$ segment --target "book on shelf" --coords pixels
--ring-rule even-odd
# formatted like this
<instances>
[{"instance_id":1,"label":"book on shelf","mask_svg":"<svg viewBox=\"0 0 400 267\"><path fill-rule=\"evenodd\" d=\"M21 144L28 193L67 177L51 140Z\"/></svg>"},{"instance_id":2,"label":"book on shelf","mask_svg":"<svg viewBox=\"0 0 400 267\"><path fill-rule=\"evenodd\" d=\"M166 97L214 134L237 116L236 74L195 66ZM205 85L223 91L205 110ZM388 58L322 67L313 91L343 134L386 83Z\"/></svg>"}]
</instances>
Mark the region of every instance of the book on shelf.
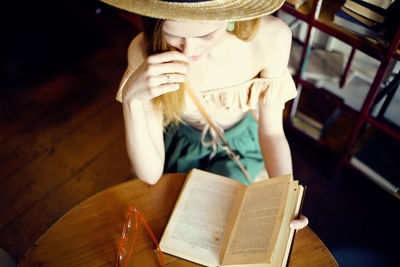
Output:
<instances>
[{"instance_id":1,"label":"book on shelf","mask_svg":"<svg viewBox=\"0 0 400 267\"><path fill-rule=\"evenodd\" d=\"M355 155L351 157L350 162L351 164L361 170L365 175L384 189L395 195L400 196L400 167L399 160L400 142L382 131L377 131L365 143Z\"/></svg>"},{"instance_id":2,"label":"book on shelf","mask_svg":"<svg viewBox=\"0 0 400 267\"><path fill-rule=\"evenodd\" d=\"M321 137L338 118L341 114L341 110L337 106L321 96L307 90L303 89L299 97L298 104L296 109L296 113L291 117L292 126L298 129L315 140L319 141Z\"/></svg>"},{"instance_id":3,"label":"book on shelf","mask_svg":"<svg viewBox=\"0 0 400 267\"><path fill-rule=\"evenodd\" d=\"M359 35L375 39L381 39L385 37L385 33L383 29L383 24L379 23L377 23L370 27L363 23L358 20L340 8L335 14L334 17L334 24L346 29Z\"/></svg>"},{"instance_id":4,"label":"book on shelf","mask_svg":"<svg viewBox=\"0 0 400 267\"><path fill-rule=\"evenodd\" d=\"M364 0L362 1L379 7L380 7L384 9L386 9L396 0Z\"/></svg>"},{"instance_id":5,"label":"book on shelf","mask_svg":"<svg viewBox=\"0 0 400 267\"><path fill-rule=\"evenodd\" d=\"M298 215L303 192L303 187L289 175L260 181L247 186L235 180L200 170L193 169L188 175L160 241L160 247L163 252L206 266L285 266L287 261L294 232L289 226L290 221Z\"/></svg>"},{"instance_id":6,"label":"book on shelf","mask_svg":"<svg viewBox=\"0 0 400 267\"><path fill-rule=\"evenodd\" d=\"M315 140L320 140L322 134L323 126L323 125L305 114L301 112L297 111L295 115L291 118L291 120L293 127L301 131L308 136Z\"/></svg>"},{"instance_id":7,"label":"book on shelf","mask_svg":"<svg viewBox=\"0 0 400 267\"><path fill-rule=\"evenodd\" d=\"M353 11L343 6L342 5L341 10L358 21L362 23L368 27L380 27L381 24L377 22L364 17Z\"/></svg>"},{"instance_id":8,"label":"book on shelf","mask_svg":"<svg viewBox=\"0 0 400 267\"><path fill-rule=\"evenodd\" d=\"M286 3L291 6L297 9L298 8L300 7L308 1L306 0L286 0Z\"/></svg>"},{"instance_id":9,"label":"book on shelf","mask_svg":"<svg viewBox=\"0 0 400 267\"><path fill-rule=\"evenodd\" d=\"M301 111L296 111L296 113L291 119L292 125L296 128L315 140L320 140L322 136L329 128L339 117L343 112L337 107L328 118L322 123L309 116Z\"/></svg>"},{"instance_id":10,"label":"book on shelf","mask_svg":"<svg viewBox=\"0 0 400 267\"><path fill-rule=\"evenodd\" d=\"M387 11L387 8L383 8L369 3L362 0L346 0L346 1L343 6L357 13L362 16L380 23L384 22Z\"/></svg>"},{"instance_id":11,"label":"book on shelf","mask_svg":"<svg viewBox=\"0 0 400 267\"><path fill-rule=\"evenodd\" d=\"M333 23L340 27L341 27L358 35L362 36L379 46L384 47L388 47L393 39L398 29L400 21L398 17L400 10L400 1L386 1L380 5L376 5L377 3L371 0L372 4L364 0L346 0L346 1L335 14ZM367 11L365 10L371 10L368 12L380 13L380 19L374 19L373 17L366 15Z\"/></svg>"}]
</instances>

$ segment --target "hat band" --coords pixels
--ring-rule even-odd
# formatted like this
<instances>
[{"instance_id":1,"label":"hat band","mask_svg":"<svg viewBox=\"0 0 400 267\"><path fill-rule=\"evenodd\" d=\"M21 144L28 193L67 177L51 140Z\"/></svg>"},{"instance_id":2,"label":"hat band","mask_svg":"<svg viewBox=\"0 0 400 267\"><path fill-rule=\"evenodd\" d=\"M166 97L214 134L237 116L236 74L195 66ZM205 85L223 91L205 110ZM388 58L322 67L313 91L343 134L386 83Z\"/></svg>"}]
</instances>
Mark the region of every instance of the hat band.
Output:
<instances>
[{"instance_id":1,"label":"hat band","mask_svg":"<svg viewBox=\"0 0 400 267\"><path fill-rule=\"evenodd\" d=\"M201 2L211 1L209 0L160 0L162 1L167 2L171 2L186 3Z\"/></svg>"}]
</instances>

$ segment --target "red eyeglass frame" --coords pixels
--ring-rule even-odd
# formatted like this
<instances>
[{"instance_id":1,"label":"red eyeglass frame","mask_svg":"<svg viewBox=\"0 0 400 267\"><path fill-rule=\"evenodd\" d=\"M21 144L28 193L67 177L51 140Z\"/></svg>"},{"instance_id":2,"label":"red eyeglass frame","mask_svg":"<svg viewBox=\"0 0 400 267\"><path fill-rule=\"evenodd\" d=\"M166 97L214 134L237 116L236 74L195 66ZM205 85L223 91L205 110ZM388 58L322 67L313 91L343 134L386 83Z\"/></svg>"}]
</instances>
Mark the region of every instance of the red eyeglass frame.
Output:
<instances>
[{"instance_id":1,"label":"red eyeglass frame","mask_svg":"<svg viewBox=\"0 0 400 267\"><path fill-rule=\"evenodd\" d=\"M164 259L163 254L156 239L154 234L142 215L139 211L135 206L130 206L129 210L126 216L121 235L121 238L117 252L116 267L121 267L122 258L126 256L126 251L123 245L127 241L127 237L131 224L132 213L135 213L135 231L131 246L125 263L123 267L127 266L133 251L137 236L138 230L138 217L140 218L156 246L159 253L160 253L160 257L161 265L165 267L165 263Z\"/></svg>"}]
</instances>

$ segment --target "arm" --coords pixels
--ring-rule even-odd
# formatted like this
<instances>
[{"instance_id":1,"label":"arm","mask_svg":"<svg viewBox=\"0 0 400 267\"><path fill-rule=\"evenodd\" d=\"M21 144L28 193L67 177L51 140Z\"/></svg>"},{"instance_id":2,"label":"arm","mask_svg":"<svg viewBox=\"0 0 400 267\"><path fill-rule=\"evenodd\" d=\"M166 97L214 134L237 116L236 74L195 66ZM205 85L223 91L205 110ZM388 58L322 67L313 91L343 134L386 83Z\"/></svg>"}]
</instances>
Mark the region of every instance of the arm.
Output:
<instances>
[{"instance_id":1,"label":"arm","mask_svg":"<svg viewBox=\"0 0 400 267\"><path fill-rule=\"evenodd\" d=\"M292 174L292 165L290 149L284 133L282 119L282 110L280 109L267 108L261 106L260 110L259 125L259 141L266 168L270 177L274 177L286 174ZM301 218L290 221L290 228L295 229L301 229L308 225L308 218L302 215Z\"/></svg>"},{"instance_id":2,"label":"arm","mask_svg":"<svg viewBox=\"0 0 400 267\"><path fill-rule=\"evenodd\" d=\"M269 108L262 105L260 106L259 127L258 133L259 137L259 141L266 168L270 177L274 177L292 173L292 163L290 149L284 133L282 118L282 110L278 108Z\"/></svg>"},{"instance_id":3,"label":"arm","mask_svg":"<svg viewBox=\"0 0 400 267\"><path fill-rule=\"evenodd\" d=\"M270 177L274 177L292 173L292 165L290 149L284 133L282 116L283 111L281 106L285 103L274 103L274 106L264 104L260 100L259 107L259 141L266 168ZM289 27L279 19L269 16L263 20L262 35L260 42L264 44L263 68L261 72L261 77L279 77L286 71L288 63L291 46L291 40L292 36ZM266 37L275 36L272 41ZM278 102L280 99L276 99Z\"/></svg>"},{"instance_id":4,"label":"arm","mask_svg":"<svg viewBox=\"0 0 400 267\"><path fill-rule=\"evenodd\" d=\"M146 57L144 52L145 48L141 35L132 41L128 51L128 63L130 68L135 70L128 78L122 89L123 112L125 124L127 152L133 169L138 178L150 184L155 184L159 179L163 173L165 153L164 148L162 119L160 115L155 113L152 107L151 100L159 95L180 89L178 83L186 80L187 67L181 63L177 63L174 61L188 61L188 59L179 52L171 51L153 55ZM174 82L166 83L166 74L169 73Z\"/></svg>"},{"instance_id":5,"label":"arm","mask_svg":"<svg viewBox=\"0 0 400 267\"><path fill-rule=\"evenodd\" d=\"M138 178L149 184L155 184L162 175L164 163L164 147L162 131L162 124L152 109L144 108L150 104L139 101L127 103L123 103L123 112L125 124L126 140L127 152L133 169Z\"/></svg>"},{"instance_id":6,"label":"arm","mask_svg":"<svg viewBox=\"0 0 400 267\"><path fill-rule=\"evenodd\" d=\"M268 107L260 103L259 136L260 145L265 164L270 177L293 173L290 149L284 132L282 115L283 111L281 107ZM262 68L261 77L279 77L286 69L288 64L291 46L292 35L289 27L279 19L269 16L265 20L270 26L262 36L274 36L273 42L269 42L269 51L273 51L273 53L266 53L265 61L270 63ZM293 229L300 229L304 227L308 224L308 218L302 215L299 219L291 221L290 226ZM269 40L264 40L265 44Z\"/></svg>"}]
</instances>

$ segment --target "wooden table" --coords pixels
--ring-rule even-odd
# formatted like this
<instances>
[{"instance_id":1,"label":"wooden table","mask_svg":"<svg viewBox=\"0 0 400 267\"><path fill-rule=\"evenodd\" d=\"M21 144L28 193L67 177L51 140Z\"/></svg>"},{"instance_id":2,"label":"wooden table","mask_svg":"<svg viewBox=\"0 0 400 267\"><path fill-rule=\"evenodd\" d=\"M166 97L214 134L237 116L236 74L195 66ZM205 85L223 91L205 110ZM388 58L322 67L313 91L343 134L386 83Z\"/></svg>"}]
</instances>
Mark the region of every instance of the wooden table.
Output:
<instances>
[{"instance_id":1,"label":"wooden table","mask_svg":"<svg viewBox=\"0 0 400 267\"><path fill-rule=\"evenodd\" d=\"M115 265L116 254L125 217L130 205L135 205L143 215L159 241L166 225L168 218L185 179L186 174L168 174L163 176L156 185L150 186L136 179L105 190L82 202L67 213L39 238L21 261L19 266L111 266ZM290 266L327 267L338 265L327 248L309 227L298 231L294 243ZM143 226L140 225L137 242L135 246L136 251L131 260L132 266L160 266L154 251L155 246ZM177 258L167 256L166 261L168 266L197 266L199 265Z\"/></svg>"}]
</instances>

